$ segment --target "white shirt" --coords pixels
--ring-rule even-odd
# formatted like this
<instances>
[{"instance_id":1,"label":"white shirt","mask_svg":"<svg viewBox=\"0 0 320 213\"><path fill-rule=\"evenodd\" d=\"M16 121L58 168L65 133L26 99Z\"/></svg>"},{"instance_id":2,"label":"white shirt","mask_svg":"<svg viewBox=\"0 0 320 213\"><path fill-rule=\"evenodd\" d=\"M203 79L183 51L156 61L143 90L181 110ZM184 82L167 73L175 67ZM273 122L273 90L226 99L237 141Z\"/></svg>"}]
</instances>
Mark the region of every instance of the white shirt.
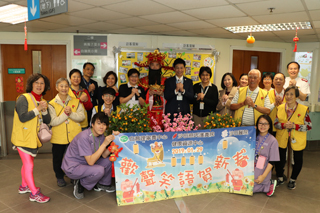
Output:
<instances>
[{"instance_id":1,"label":"white shirt","mask_svg":"<svg viewBox=\"0 0 320 213\"><path fill-rule=\"evenodd\" d=\"M131 96L133 97L125 104L129 104L129 107L132 108L135 104L138 105L139 105L139 100L136 100L135 95ZM134 88L138 88L138 85L132 86L131 86L129 82L127 83L128 87L129 88L133 87ZM139 92L140 93L141 93L140 89Z\"/></svg>"},{"instance_id":2,"label":"white shirt","mask_svg":"<svg viewBox=\"0 0 320 213\"><path fill-rule=\"evenodd\" d=\"M95 107L93 107L92 111L92 115L91 119L92 121L93 116L97 113ZM113 106L111 103L111 107L110 112L114 111L113 110ZM102 105L102 109L104 112L105 106L105 104ZM91 120L90 122L90 127L91 125ZM98 108L99 110L99 107Z\"/></svg>"},{"instance_id":3,"label":"white shirt","mask_svg":"<svg viewBox=\"0 0 320 213\"><path fill-rule=\"evenodd\" d=\"M253 126L255 125L254 114L254 108L252 107L248 108L248 106L245 106L242 118L242 126ZM248 86L246 97L250 96L254 103L256 99L260 88L258 87L253 91L250 90ZM268 96L268 94L264 100L264 107L268 108L271 110L273 109L274 105L272 104L270 104L270 100ZM235 104L238 103L239 94L239 90L238 90L231 103L231 104Z\"/></svg>"},{"instance_id":4,"label":"white shirt","mask_svg":"<svg viewBox=\"0 0 320 213\"><path fill-rule=\"evenodd\" d=\"M295 77L296 83L296 85L302 93L307 94L308 97L310 94L310 86L307 80L299 77L297 77L296 79ZM289 83L291 79L290 77L286 77L285 84L284 83L284 88L287 88L289 85ZM297 98L297 102L303 105L307 105L309 103L306 101L301 101L300 98Z\"/></svg>"},{"instance_id":5,"label":"white shirt","mask_svg":"<svg viewBox=\"0 0 320 213\"><path fill-rule=\"evenodd\" d=\"M176 77L176 83L182 83L182 85L184 81L183 77L185 76L181 76L180 79L178 76L174 76ZM183 94L182 95L185 93L185 89L181 94L181 92L177 92L175 88L174 90L174 93L177 95Z\"/></svg>"}]
</instances>

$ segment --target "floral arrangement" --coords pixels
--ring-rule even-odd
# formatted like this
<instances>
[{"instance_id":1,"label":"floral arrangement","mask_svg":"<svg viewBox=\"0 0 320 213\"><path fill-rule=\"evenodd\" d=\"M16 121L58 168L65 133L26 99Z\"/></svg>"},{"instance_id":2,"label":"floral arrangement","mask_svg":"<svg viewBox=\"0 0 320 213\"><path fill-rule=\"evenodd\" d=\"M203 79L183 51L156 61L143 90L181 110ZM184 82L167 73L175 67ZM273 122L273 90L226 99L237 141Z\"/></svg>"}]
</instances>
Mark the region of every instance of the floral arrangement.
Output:
<instances>
[{"instance_id":1,"label":"floral arrangement","mask_svg":"<svg viewBox=\"0 0 320 213\"><path fill-rule=\"evenodd\" d=\"M163 123L163 129L152 116L151 118L152 120L155 125L152 127L154 132L167 132L186 131L196 130L201 126L194 126L194 122L192 120L192 116L189 114L182 116L180 112L179 115L177 113L173 114L174 118L172 123L170 118L171 114L169 112L166 116L166 114L161 115L163 116L162 125Z\"/></svg>"},{"instance_id":2,"label":"floral arrangement","mask_svg":"<svg viewBox=\"0 0 320 213\"><path fill-rule=\"evenodd\" d=\"M218 113L215 113L215 114L211 112L204 121L204 128L209 129L222 128L237 127L241 126L241 119L235 119L229 114L222 115Z\"/></svg>"},{"instance_id":3,"label":"floral arrangement","mask_svg":"<svg viewBox=\"0 0 320 213\"><path fill-rule=\"evenodd\" d=\"M148 105L143 106L145 107L140 107L139 105L135 105L131 108L130 109L129 105L124 104L119 105L121 109L120 113L115 112L112 112L109 122L110 124L108 129L111 134L112 130L119 131L122 133L127 132L152 132L152 130L150 126L150 120L147 114L148 106Z\"/></svg>"}]
</instances>

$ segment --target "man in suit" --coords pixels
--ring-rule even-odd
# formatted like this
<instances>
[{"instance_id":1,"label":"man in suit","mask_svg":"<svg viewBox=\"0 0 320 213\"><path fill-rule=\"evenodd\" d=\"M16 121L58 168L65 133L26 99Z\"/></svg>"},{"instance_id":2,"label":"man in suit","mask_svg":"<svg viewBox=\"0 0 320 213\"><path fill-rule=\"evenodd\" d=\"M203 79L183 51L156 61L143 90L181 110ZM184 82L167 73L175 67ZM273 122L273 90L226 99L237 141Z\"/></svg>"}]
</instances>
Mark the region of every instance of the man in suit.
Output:
<instances>
[{"instance_id":1,"label":"man in suit","mask_svg":"<svg viewBox=\"0 0 320 213\"><path fill-rule=\"evenodd\" d=\"M82 88L86 88L90 95L91 101L94 107L95 106L96 106L98 102L98 86L97 82L91 79L94 73L95 67L91 62L86 62L83 66L83 76L80 85ZM87 113L89 119L91 118L92 112L90 109ZM88 124L90 123L89 121Z\"/></svg>"},{"instance_id":2,"label":"man in suit","mask_svg":"<svg viewBox=\"0 0 320 213\"><path fill-rule=\"evenodd\" d=\"M179 58L174 61L173 65L176 75L170 78L165 81L165 87L164 96L167 101L165 108L165 114L170 113L173 120L173 113L181 113L183 115L190 113L190 103L192 103L194 97L193 84L192 80L188 78L183 76L185 69L185 64L186 66L184 59Z\"/></svg>"}]
</instances>

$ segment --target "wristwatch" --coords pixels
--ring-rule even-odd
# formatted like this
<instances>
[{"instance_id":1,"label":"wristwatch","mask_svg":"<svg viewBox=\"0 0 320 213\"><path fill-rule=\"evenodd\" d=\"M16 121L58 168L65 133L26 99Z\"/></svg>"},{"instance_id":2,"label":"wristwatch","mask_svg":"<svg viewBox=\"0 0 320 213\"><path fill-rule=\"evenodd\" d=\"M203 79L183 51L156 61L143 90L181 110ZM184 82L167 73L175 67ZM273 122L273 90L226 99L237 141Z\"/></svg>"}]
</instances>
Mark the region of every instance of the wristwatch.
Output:
<instances>
[{"instance_id":1,"label":"wristwatch","mask_svg":"<svg viewBox=\"0 0 320 213\"><path fill-rule=\"evenodd\" d=\"M256 103L253 108L256 109L257 107Z\"/></svg>"}]
</instances>

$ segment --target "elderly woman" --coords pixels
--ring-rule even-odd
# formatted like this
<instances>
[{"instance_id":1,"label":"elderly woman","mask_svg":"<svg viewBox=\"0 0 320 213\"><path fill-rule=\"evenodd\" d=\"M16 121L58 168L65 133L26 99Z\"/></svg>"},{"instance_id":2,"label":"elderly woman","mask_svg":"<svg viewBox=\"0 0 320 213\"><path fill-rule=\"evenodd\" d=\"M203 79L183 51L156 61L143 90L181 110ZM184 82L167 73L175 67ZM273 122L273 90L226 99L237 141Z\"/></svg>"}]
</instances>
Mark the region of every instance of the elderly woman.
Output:
<instances>
[{"instance_id":1,"label":"elderly woman","mask_svg":"<svg viewBox=\"0 0 320 213\"><path fill-rule=\"evenodd\" d=\"M102 105L104 104L104 100L102 98L102 91L106 88L111 88L115 90L116 94L114 102L114 105L117 106L119 105L119 95L118 88L116 86L118 79L116 73L114 71L110 71L108 72L107 72L103 79L103 83L104 82L106 86L102 87L99 87L99 94L98 92L99 100L99 104Z\"/></svg>"},{"instance_id":2,"label":"elderly woman","mask_svg":"<svg viewBox=\"0 0 320 213\"><path fill-rule=\"evenodd\" d=\"M127 75L129 80L130 81L126 84L122 84L119 89L120 104L124 103L129 104L130 109L131 108L135 105L139 105L143 106L145 103L145 93L144 89L140 86L138 86L140 73L135 69L134 68L129 70Z\"/></svg>"},{"instance_id":3,"label":"elderly woman","mask_svg":"<svg viewBox=\"0 0 320 213\"><path fill-rule=\"evenodd\" d=\"M303 158L303 151L306 147L307 131L312 129L312 124L308 113L309 113L308 107L297 103L297 99L299 96L299 89L294 86L289 86L285 91L285 95L286 103L279 106L276 118L274 122L275 128L277 129L276 138L278 142L279 146L280 162L276 164L276 171L278 179L278 184L283 184L285 180L284 179L284 168L286 161L286 153L288 144L292 147L293 153L294 163L290 180L288 184L289 189L296 189L296 180L302 168Z\"/></svg>"},{"instance_id":4,"label":"elderly woman","mask_svg":"<svg viewBox=\"0 0 320 213\"><path fill-rule=\"evenodd\" d=\"M272 85L273 79L273 75L269 73L267 73L263 75L262 80L264 86L264 90L268 91L273 90Z\"/></svg>"},{"instance_id":5,"label":"elderly woman","mask_svg":"<svg viewBox=\"0 0 320 213\"><path fill-rule=\"evenodd\" d=\"M248 86L248 74L246 74L244 73L240 75L239 82L239 86L237 87L243 87Z\"/></svg>"},{"instance_id":6,"label":"elderly woman","mask_svg":"<svg viewBox=\"0 0 320 213\"><path fill-rule=\"evenodd\" d=\"M237 92L238 91L237 86L237 82L235 78L232 73L225 73L222 78L221 83L222 90L219 91L219 102L217 106L217 111L221 114L225 114L227 113L231 115L232 116L234 115L234 111L230 110L230 105L233 98Z\"/></svg>"},{"instance_id":7,"label":"elderly woman","mask_svg":"<svg viewBox=\"0 0 320 213\"><path fill-rule=\"evenodd\" d=\"M64 179L64 173L61 167L62 162L64 154L69 144L77 134L81 132L81 127L80 123L85 119L85 112L83 106L77 98L73 98L68 95L69 89L69 84L68 79L64 78L59 78L56 83L56 89L58 93L54 99L49 102L49 111L51 118L51 122L52 130L53 134L51 139L52 147L53 167L57 180L57 185L60 187L66 186L66 183Z\"/></svg>"},{"instance_id":8,"label":"elderly woman","mask_svg":"<svg viewBox=\"0 0 320 213\"><path fill-rule=\"evenodd\" d=\"M194 85L193 87L195 95L195 98L193 102L193 114L195 125L196 126L200 124L201 125L200 129L202 129L204 124L204 119L212 112L214 113L217 105L218 103L218 91L216 86L210 82L210 78L212 77L212 72L210 68L208 67L204 67L204 66L200 68L199 75L201 82Z\"/></svg>"},{"instance_id":9,"label":"elderly woman","mask_svg":"<svg viewBox=\"0 0 320 213\"><path fill-rule=\"evenodd\" d=\"M29 198L30 201L34 201L40 203L48 202L51 199L40 192L40 188L35 186L33 175L34 157L36 157L38 150L42 145L37 134L39 130L40 123L43 122L49 124L51 120L50 115L47 110L47 102L41 97L46 94L46 92L50 86L50 82L46 76L37 73L30 76L27 81L26 92L17 98L16 105L14 112L13 128L12 133L11 140L14 146L14 149L17 149L22 161L22 165L21 172L22 182L19 188L19 194L30 193Z\"/></svg>"},{"instance_id":10,"label":"elderly woman","mask_svg":"<svg viewBox=\"0 0 320 213\"><path fill-rule=\"evenodd\" d=\"M88 127L88 123L87 112L90 111L89 115L90 114L93 107L93 105L91 101L90 95L87 90L81 87L80 84L82 77L80 70L76 69L72 69L69 74L70 82L71 80L71 85L68 93L70 97L77 98L84 107L86 111L85 114L85 118L81 123L82 130L86 129Z\"/></svg>"}]
</instances>

